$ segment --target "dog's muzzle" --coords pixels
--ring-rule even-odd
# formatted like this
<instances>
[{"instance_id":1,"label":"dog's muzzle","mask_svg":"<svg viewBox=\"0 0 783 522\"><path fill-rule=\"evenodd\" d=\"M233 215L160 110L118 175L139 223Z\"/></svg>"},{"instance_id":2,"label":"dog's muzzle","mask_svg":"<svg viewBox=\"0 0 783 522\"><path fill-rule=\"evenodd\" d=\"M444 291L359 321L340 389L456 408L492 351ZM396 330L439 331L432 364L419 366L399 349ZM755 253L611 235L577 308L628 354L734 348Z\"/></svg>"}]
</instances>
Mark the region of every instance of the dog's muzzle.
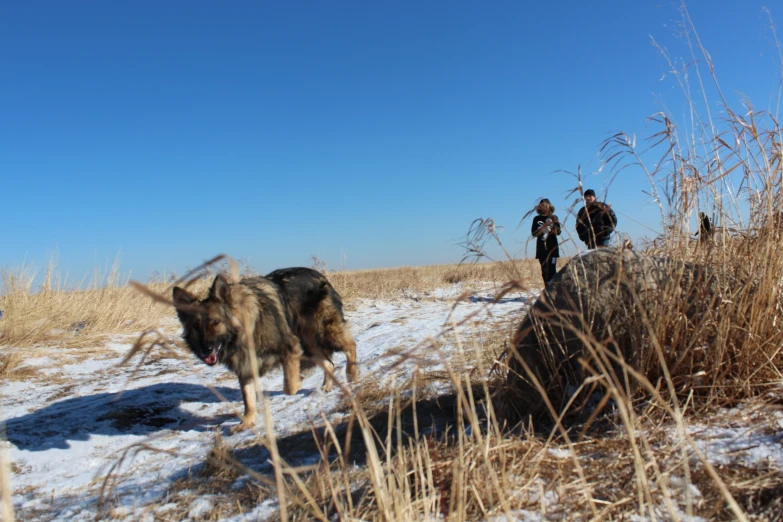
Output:
<instances>
[{"instance_id":1,"label":"dog's muzzle","mask_svg":"<svg viewBox=\"0 0 783 522\"><path fill-rule=\"evenodd\" d=\"M211 366L217 364L218 360L218 355L222 347L222 343L218 343L217 346L212 348L211 353L204 358L205 363Z\"/></svg>"}]
</instances>

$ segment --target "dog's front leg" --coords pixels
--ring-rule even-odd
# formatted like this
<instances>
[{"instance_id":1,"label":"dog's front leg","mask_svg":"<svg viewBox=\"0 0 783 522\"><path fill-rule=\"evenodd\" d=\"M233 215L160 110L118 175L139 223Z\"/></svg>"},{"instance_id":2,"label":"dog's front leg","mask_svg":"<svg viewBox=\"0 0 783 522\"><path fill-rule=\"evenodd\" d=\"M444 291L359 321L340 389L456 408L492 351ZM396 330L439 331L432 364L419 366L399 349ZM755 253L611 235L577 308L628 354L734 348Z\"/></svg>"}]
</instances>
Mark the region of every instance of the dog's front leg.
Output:
<instances>
[{"instance_id":1,"label":"dog's front leg","mask_svg":"<svg viewBox=\"0 0 783 522\"><path fill-rule=\"evenodd\" d=\"M245 410L240 424L231 429L231 433L236 433L251 428L255 427L256 417L256 392L253 379L247 382L240 381L240 384Z\"/></svg>"},{"instance_id":2,"label":"dog's front leg","mask_svg":"<svg viewBox=\"0 0 783 522\"><path fill-rule=\"evenodd\" d=\"M319 364L322 368L324 372L324 379L322 389L325 392L329 392L333 387L334 381L333 377L334 373L334 365L332 361L327 358L323 358Z\"/></svg>"},{"instance_id":3,"label":"dog's front leg","mask_svg":"<svg viewBox=\"0 0 783 522\"><path fill-rule=\"evenodd\" d=\"M294 395L299 391L300 385L300 375L301 353L302 355L301 345L297 337L292 336L283 356L284 382L284 393L288 395Z\"/></svg>"}]
</instances>

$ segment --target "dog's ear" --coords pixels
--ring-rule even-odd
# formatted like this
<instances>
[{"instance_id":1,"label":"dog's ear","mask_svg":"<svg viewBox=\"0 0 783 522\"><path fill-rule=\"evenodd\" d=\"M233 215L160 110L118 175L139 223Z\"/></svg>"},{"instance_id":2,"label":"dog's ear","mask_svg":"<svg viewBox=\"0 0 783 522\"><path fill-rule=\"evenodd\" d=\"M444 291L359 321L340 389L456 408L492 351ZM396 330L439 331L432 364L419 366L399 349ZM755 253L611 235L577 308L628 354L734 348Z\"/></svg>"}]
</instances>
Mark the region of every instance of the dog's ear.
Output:
<instances>
[{"instance_id":1,"label":"dog's ear","mask_svg":"<svg viewBox=\"0 0 783 522\"><path fill-rule=\"evenodd\" d=\"M209 292L209 297L223 302L227 304L231 304L231 292L230 285L221 274L217 275Z\"/></svg>"},{"instance_id":2,"label":"dog's ear","mask_svg":"<svg viewBox=\"0 0 783 522\"><path fill-rule=\"evenodd\" d=\"M197 298L185 290L179 287L174 287L172 293L174 306L175 306L179 320L184 325L194 314L193 305L197 302Z\"/></svg>"},{"instance_id":3,"label":"dog's ear","mask_svg":"<svg viewBox=\"0 0 783 522\"><path fill-rule=\"evenodd\" d=\"M182 288L178 287L174 287L172 292L173 300L175 307L179 308L180 305L185 305L185 306L193 304L197 300L194 296Z\"/></svg>"}]
</instances>

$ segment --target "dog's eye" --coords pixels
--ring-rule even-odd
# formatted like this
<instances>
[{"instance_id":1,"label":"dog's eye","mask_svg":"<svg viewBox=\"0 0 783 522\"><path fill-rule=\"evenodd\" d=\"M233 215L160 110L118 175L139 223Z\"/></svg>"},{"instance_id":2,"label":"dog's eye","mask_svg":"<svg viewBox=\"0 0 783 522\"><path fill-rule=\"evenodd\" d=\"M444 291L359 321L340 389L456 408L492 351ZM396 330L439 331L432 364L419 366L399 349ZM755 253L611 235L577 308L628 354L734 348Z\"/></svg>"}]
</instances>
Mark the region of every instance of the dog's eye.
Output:
<instances>
[{"instance_id":1,"label":"dog's eye","mask_svg":"<svg viewBox=\"0 0 783 522\"><path fill-rule=\"evenodd\" d=\"M219 319L213 319L211 322L212 325L214 326L218 326L221 322L221 320Z\"/></svg>"}]
</instances>

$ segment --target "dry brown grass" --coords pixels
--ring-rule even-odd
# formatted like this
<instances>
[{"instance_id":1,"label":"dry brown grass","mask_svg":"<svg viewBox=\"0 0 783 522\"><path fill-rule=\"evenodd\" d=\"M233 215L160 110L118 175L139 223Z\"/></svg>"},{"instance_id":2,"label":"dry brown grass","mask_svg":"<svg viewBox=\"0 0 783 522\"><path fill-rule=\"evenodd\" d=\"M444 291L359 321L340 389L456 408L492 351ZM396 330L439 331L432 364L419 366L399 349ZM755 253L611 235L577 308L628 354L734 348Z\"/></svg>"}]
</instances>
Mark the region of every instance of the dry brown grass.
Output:
<instances>
[{"instance_id":1,"label":"dry brown grass","mask_svg":"<svg viewBox=\"0 0 783 522\"><path fill-rule=\"evenodd\" d=\"M4 293L0 298L0 307L3 311L3 316L0 320L0 345L23 347L44 343L68 346L82 346L93 344L103 335L130 333L157 327L163 317L171 316L171 311L161 304L152 301L127 285L120 283L116 266L109 276L105 285L91 284L85 289L71 289L65 284L60 283L53 264L47 268L42 283L34 288L36 269L28 264L15 269L5 269L1 271Z\"/></svg>"},{"instance_id":2,"label":"dry brown grass","mask_svg":"<svg viewBox=\"0 0 783 522\"><path fill-rule=\"evenodd\" d=\"M27 359L24 353L17 350L11 350L5 349L0 355L0 379L4 382L23 380L27 380L37 373L35 367L25 366L24 363Z\"/></svg>"},{"instance_id":3,"label":"dry brown grass","mask_svg":"<svg viewBox=\"0 0 783 522\"><path fill-rule=\"evenodd\" d=\"M451 284L462 283L467 290L473 288L476 283L494 283L499 287L510 280L518 280L526 284L540 286L540 267L536 260L515 260L489 263L470 263L416 267L406 267L357 271L331 272L327 274L330 281L345 300L360 298L391 298L398 297L406 292L419 293L429 292Z\"/></svg>"},{"instance_id":4,"label":"dry brown grass","mask_svg":"<svg viewBox=\"0 0 783 522\"><path fill-rule=\"evenodd\" d=\"M105 335L131 333L159 328L164 321L169 320L175 325L174 307L151 299L119 280L118 267L114 267L107 278L95 277L96 281L106 279L106 285L90 284L87 289L75 290L60 282L55 265L51 264L46 268L42 284L34 285L38 270L30 264L19 267L3 269L0 273L5 291L0 297L0 310L4 311L0 324L0 346L27 347L38 344L69 346L92 346ZM500 284L513 274L536 285L538 265L533 259L512 262L425 266L327 273L329 279L346 301L357 298L386 298L402 296L406 292L422 293L441 288L448 283L462 282L468 290L473 284L490 282ZM212 279L211 274L196 281L191 288L197 294L205 294ZM149 289L160 295L169 296L173 284L158 283L148 285Z\"/></svg>"}]
</instances>

